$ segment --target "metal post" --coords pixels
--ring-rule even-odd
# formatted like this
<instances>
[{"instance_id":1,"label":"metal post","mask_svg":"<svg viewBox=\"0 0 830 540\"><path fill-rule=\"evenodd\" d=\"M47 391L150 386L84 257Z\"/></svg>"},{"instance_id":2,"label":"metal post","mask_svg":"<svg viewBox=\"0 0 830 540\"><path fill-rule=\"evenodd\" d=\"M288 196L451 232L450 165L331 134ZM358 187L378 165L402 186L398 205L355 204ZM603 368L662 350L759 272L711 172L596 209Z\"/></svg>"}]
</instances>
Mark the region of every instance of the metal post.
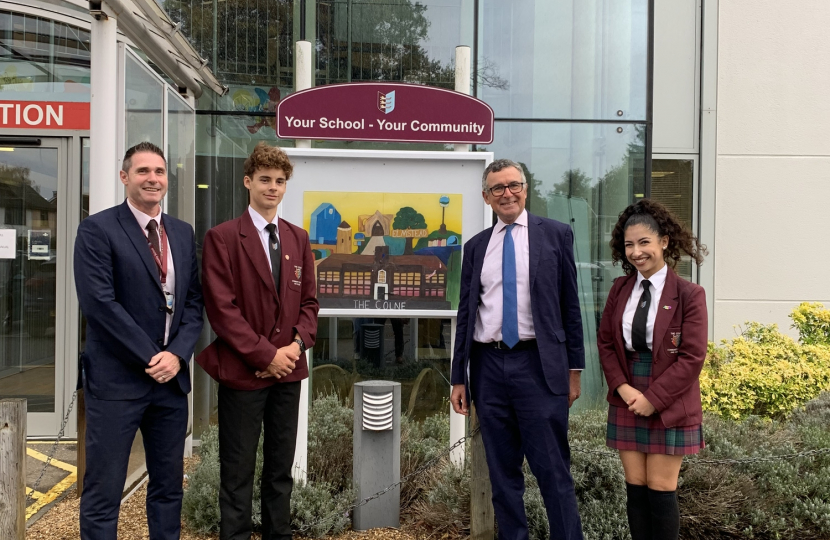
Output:
<instances>
[{"instance_id":1,"label":"metal post","mask_svg":"<svg viewBox=\"0 0 830 540\"><path fill-rule=\"evenodd\" d=\"M354 384L353 479L353 484L357 491L357 502L375 494L400 481L400 426L401 392L400 383L385 381L365 381ZM400 527L400 487L396 486L378 498L356 508L353 514L353 528L358 531L382 527Z\"/></svg>"},{"instance_id":2,"label":"metal post","mask_svg":"<svg viewBox=\"0 0 830 540\"><path fill-rule=\"evenodd\" d=\"M119 162L117 152L118 133L116 120L119 114L117 79L118 66L117 57L117 19L110 15L99 11L91 23L91 88L90 111L90 171L89 208L90 214L109 208L121 202L118 179Z\"/></svg>"},{"instance_id":3,"label":"metal post","mask_svg":"<svg viewBox=\"0 0 830 540\"><path fill-rule=\"evenodd\" d=\"M295 91L300 91L313 87L313 82L312 76L313 70L313 61L311 45L310 41L298 41L295 46ZM299 139L295 141L295 148L311 148L311 140L305 140Z\"/></svg>"},{"instance_id":4,"label":"metal post","mask_svg":"<svg viewBox=\"0 0 830 540\"><path fill-rule=\"evenodd\" d=\"M464 416L454 412L452 405L449 405L450 413L450 447L465 436L466 424L466 420ZM450 455L450 461L458 466L463 466L465 459L465 446L461 445L453 450ZM453 354L455 345L457 318L452 316L451 323L451 354ZM456 361L462 361L462 359L453 359Z\"/></svg>"},{"instance_id":5,"label":"metal post","mask_svg":"<svg viewBox=\"0 0 830 540\"><path fill-rule=\"evenodd\" d=\"M25 494L26 488L25 481L26 441L27 427L26 423L27 399L0 399L0 510L0 538L10 540L25 540Z\"/></svg>"},{"instance_id":6,"label":"metal post","mask_svg":"<svg viewBox=\"0 0 830 540\"><path fill-rule=\"evenodd\" d=\"M470 95L471 85L471 48L468 46L457 46L455 58L455 91L459 92L466 95ZM454 144L454 151L468 152L470 148L468 144Z\"/></svg>"}]
</instances>

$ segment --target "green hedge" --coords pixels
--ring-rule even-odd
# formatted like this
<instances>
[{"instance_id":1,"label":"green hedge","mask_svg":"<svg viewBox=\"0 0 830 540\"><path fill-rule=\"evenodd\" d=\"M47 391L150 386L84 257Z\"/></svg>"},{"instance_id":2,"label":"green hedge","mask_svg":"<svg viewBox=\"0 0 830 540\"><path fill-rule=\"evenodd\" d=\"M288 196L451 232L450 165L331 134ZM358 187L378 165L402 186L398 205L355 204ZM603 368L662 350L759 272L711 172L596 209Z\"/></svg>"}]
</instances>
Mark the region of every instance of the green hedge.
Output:
<instances>
[{"instance_id":1,"label":"green hedge","mask_svg":"<svg viewBox=\"0 0 830 540\"><path fill-rule=\"evenodd\" d=\"M740 335L731 341L723 340L719 346L710 343L707 360L700 378L702 403L704 410L732 420L740 420L752 415L768 418L782 418L824 391L830 390L830 311L821 304L803 303L792 312L793 327L799 330L799 341L780 333L777 326L748 322Z\"/></svg>"}]
</instances>

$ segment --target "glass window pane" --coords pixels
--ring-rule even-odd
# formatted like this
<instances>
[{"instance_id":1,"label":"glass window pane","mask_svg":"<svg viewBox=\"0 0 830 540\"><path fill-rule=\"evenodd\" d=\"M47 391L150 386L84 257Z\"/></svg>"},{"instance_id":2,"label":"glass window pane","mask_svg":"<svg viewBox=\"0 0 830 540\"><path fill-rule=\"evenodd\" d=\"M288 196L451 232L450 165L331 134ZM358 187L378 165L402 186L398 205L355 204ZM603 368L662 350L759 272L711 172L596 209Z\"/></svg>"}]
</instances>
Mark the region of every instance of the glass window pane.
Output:
<instances>
[{"instance_id":1,"label":"glass window pane","mask_svg":"<svg viewBox=\"0 0 830 540\"><path fill-rule=\"evenodd\" d=\"M627 119L644 121L646 108L648 16L648 0L540 0L516 2L497 0L482 0L480 15L478 74L478 96L493 107L497 118Z\"/></svg>"},{"instance_id":2,"label":"glass window pane","mask_svg":"<svg viewBox=\"0 0 830 540\"><path fill-rule=\"evenodd\" d=\"M125 91L126 136L125 147L129 148L140 142L148 141L160 147L163 146L162 128L163 120L163 98L164 86L157 76L129 54L126 54L126 68Z\"/></svg>"},{"instance_id":3,"label":"glass window pane","mask_svg":"<svg viewBox=\"0 0 830 540\"><path fill-rule=\"evenodd\" d=\"M485 150L494 151L496 159L507 158L520 163L524 168L529 190L527 205L529 212L570 224L574 232L574 251L582 315L587 367L583 377L583 395L596 399L603 397L603 380L600 368L596 343L596 331L614 278L622 274L621 267L612 265L609 241L619 213L638 196L642 197L644 182L644 126L609 124L522 123L496 122L496 141Z\"/></svg>"},{"instance_id":4,"label":"glass window pane","mask_svg":"<svg viewBox=\"0 0 830 540\"><path fill-rule=\"evenodd\" d=\"M472 3L461 0L427 0L416 2L405 0L335 0L317 3L317 37L319 45L317 56L318 74L317 85L369 80L402 81L454 88L454 48L461 44L471 45L472 31Z\"/></svg>"},{"instance_id":5,"label":"glass window pane","mask_svg":"<svg viewBox=\"0 0 830 540\"><path fill-rule=\"evenodd\" d=\"M90 98L89 88L90 82L90 39L89 32L75 27L30 15L0 11L0 87L4 100L39 101L54 101L56 93L61 95L61 101L88 102Z\"/></svg>"},{"instance_id":6,"label":"glass window pane","mask_svg":"<svg viewBox=\"0 0 830 540\"><path fill-rule=\"evenodd\" d=\"M336 394L343 400L351 399L354 382L379 379L401 382L402 412L419 421L438 412L446 412L450 389L450 319L384 318L340 318L320 317L317 340L312 352L313 356L311 383L312 396Z\"/></svg>"},{"instance_id":7,"label":"glass window pane","mask_svg":"<svg viewBox=\"0 0 830 540\"><path fill-rule=\"evenodd\" d=\"M188 221L192 219L192 209L188 211L184 206L191 204L195 178L195 112L172 90L168 89L168 147L165 153L168 163L168 191L165 211L171 215Z\"/></svg>"},{"instance_id":8,"label":"glass window pane","mask_svg":"<svg viewBox=\"0 0 830 540\"><path fill-rule=\"evenodd\" d=\"M693 227L693 186L694 176L693 171L694 161L689 159L653 159L652 164L652 174L651 197L665 205L670 210L684 223L689 227ZM690 257L684 256L679 262L676 269L678 274L688 280L692 280L692 263Z\"/></svg>"},{"instance_id":9,"label":"glass window pane","mask_svg":"<svg viewBox=\"0 0 830 540\"><path fill-rule=\"evenodd\" d=\"M58 187L58 149L52 148L3 147L0 153L0 229L5 237L11 236L16 242L15 258L0 260L0 397L14 397L27 398L28 412L55 412L55 345L57 271L56 250Z\"/></svg>"}]
</instances>

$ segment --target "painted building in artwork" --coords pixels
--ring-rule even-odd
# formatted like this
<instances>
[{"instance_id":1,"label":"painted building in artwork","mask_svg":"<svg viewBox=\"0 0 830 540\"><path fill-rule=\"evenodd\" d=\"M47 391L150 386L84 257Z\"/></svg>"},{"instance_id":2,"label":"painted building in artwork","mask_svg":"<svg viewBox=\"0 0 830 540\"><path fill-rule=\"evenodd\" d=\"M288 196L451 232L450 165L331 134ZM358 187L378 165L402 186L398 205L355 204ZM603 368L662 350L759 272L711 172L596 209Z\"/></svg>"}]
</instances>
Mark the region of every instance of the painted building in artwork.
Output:
<instances>
[{"instance_id":1,"label":"painted building in artwork","mask_svg":"<svg viewBox=\"0 0 830 540\"><path fill-rule=\"evenodd\" d=\"M311 216L309 236L312 243L334 245L337 241L337 230L341 222L341 215L331 203L323 203L315 209Z\"/></svg>"},{"instance_id":2,"label":"painted building in artwork","mask_svg":"<svg viewBox=\"0 0 830 540\"><path fill-rule=\"evenodd\" d=\"M342 254L352 254L352 228L346 221L342 221L337 229L337 233L335 253Z\"/></svg>"},{"instance_id":3,"label":"painted building in artwork","mask_svg":"<svg viewBox=\"0 0 830 540\"><path fill-rule=\"evenodd\" d=\"M394 216L391 214L382 214L377 210L373 215L362 215L358 216L358 230L367 236L387 236L391 234Z\"/></svg>"},{"instance_id":4,"label":"painted building in artwork","mask_svg":"<svg viewBox=\"0 0 830 540\"><path fill-rule=\"evenodd\" d=\"M317 280L318 298L322 308L354 308L356 302L371 302L364 307L375 308L375 302L391 302L399 308L412 309L449 309L450 304L447 300L447 266L435 255L409 255L389 256L389 246L377 246L373 255L342 254L335 253L320 262L317 267Z\"/></svg>"}]
</instances>

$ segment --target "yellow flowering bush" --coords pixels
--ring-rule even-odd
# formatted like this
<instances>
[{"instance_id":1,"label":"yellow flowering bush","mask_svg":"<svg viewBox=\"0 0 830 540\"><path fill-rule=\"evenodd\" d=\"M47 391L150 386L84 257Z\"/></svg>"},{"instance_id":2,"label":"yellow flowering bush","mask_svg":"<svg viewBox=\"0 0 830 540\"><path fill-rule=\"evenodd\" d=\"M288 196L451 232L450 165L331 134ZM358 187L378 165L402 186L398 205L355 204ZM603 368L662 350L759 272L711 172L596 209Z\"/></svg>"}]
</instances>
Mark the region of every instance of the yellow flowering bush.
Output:
<instances>
[{"instance_id":1,"label":"yellow flowering bush","mask_svg":"<svg viewBox=\"0 0 830 540\"><path fill-rule=\"evenodd\" d=\"M719 346L710 342L706 363L700 377L701 393L703 409L729 419L740 420L752 414L767 418L782 418L826 390L830 390L830 311L821 304L803 303L792 312L793 327L798 329L800 336L798 342L780 332L777 326L748 322L741 335L731 341L723 340Z\"/></svg>"}]
</instances>

